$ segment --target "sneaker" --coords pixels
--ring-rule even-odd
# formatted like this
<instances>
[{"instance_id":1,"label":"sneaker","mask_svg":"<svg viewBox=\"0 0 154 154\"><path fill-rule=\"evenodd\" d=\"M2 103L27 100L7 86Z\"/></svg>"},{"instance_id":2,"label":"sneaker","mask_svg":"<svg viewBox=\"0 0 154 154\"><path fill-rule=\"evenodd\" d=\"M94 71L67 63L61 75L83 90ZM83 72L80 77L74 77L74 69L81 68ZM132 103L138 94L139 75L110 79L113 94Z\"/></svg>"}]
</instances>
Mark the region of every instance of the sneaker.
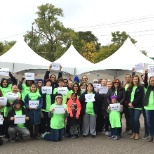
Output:
<instances>
[{"instance_id":1,"label":"sneaker","mask_svg":"<svg viewBox=\"0 0 154 154\"><path fill-rule=\"evenodd\" d=\"M114 136L113 138L114 140L118 140L120 138L118 136Z\"/></svg>"},{"instance_id":2,"label":"sneaker","mask_svg":"<svg viewBox=\"0 0 154 154\"><path fill-rule=\"evenodd\" d=\"M46 135L51 133L48 132L46 132L42 134L41 136L42 140L45 136Z\"/></svg>"},{"instance_id":3,"label":"sneaker","mask_svg":"<svg viewBox=\"0 0 154 154\"><path fill-rule=\"evenodd\" d=\"M145 134L142 138L143 139L149 139L151 137Z\"/></svg>"},{"instance_id":4,"label":"sneaker","mask_svg":"<svg viewBox=\"0 0 154 154\"><path fill-rule=\"evenodd\" d=\"M109 138L114 138L116 136L109 134L111 135L106 136Z\"/></svg>"},{"instance_id":5,"label":"sneaker","mask_svg":"<svg viewBox=\"0 0 154 154\"><path fill-rule=\"evenodd\" d=\"M92 138L95 138L96 136L97 135L92 135Z\"/></svg>"},{"instance_id":6,"label":"sneaker","mask_svg":"<svg viewBox=\"0 0 154 154\"><path fill-rule=\"evenodd\" d=\"M110 135L110 133L111 132L107 131L105 133L106 136Z\"/></svg>"},{"instance_id":7,"label":"sneaker","mask_svg":"<svg viewBox=\"0 0 154 154\"><path fill-rule=\"evenodd\" d=\"M16 142L16 138L14 138L10 139L11 144L12 143L15 143Z\"/></svg>"},{"instance_id":8,"label":"sneaker","mask_svg":"<svg viewBox=\"0 0 154 154\"><path fill-rule=\"evenodd\" d=\"M40 140L40 138L41 137L37 136L36 135L35 140Z\"/></svg>"},{"instance_id":9,"label":"sneaker","mask_svg":"<svg viewBox=\"0 0 154 154\"><path fill-rule=\"evenodd\" d=\"M0 137L0 146L3 145L3 141Z\"/></svg>"},{"instance_id":10,"label":"sneaker","mask_svg":"<svg viewBox=\"0 0 154 154\"><path fill-rule=\"evenodd\" d=\"M77 134L74 135L76 136L74 137L79 138L79 135Z\"/></svg>"},{"instance_id":11,"label":"sneaker","mask_svg":"<svg viewBox=\"0 0 154 154\"><path fill-rule=\"evenodd\" d=\"M76 139L75 135L74 135L70 138L75 139Z\"/></svg>"}]
</instances>

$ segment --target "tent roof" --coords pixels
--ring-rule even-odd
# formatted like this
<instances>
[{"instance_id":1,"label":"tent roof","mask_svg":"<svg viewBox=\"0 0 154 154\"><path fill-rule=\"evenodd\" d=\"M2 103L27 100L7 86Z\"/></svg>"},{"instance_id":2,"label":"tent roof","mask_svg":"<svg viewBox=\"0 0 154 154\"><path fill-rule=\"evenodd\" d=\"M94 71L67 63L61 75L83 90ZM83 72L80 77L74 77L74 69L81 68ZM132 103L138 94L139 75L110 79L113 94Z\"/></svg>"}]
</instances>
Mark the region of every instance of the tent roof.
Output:
<instances>
[{"instance_id":1,"label":"tent roof","mask_svg":"<svg viewBox=\"0 0 154 154\"><path fill-rule=\"evenodd\" d=\"M141 53L141 51L135 47L135 45L131 42L132 41L128 38L120 48L113 54L109 57L102 61L96 64L95 65L95 69L93 70L113 69L117 69L128 70L132 70L132 69L135 65L139 63L150 64L154 64L154 60L153 60L150 58Z\"/></svg>"},{"instance_id":2,"label":"tent roof","mask_svg":"<svg viewBox=\"0 0 154 154\"><path fill-rule=\"evenodd\" d=\"M60 63L62 66L62 70L67 72L71 74L74 74L74 69L76 69L76 74L81 74L85 72L88 72L91 67L94 67L94 64L87 60L81 55L79 53L74 47L72 44L67 51L58 59L53 63Z\"/></svg>"},{"instance_id":3,"label":"tent roof","mask_svg":"<svg viewBox=\"0 0 154 154\"><path fill-rule=\"evenodd\" d=\"M13 68L13 72L16 72L27 69L40 69L47 68L51 63L51 62L43 58L33 51L26 43L22 38L21 40L17 41L13 47L1 56L0 57L0 63L1 67L10 68L11 71Z\"/></svg>"}]
</instances>

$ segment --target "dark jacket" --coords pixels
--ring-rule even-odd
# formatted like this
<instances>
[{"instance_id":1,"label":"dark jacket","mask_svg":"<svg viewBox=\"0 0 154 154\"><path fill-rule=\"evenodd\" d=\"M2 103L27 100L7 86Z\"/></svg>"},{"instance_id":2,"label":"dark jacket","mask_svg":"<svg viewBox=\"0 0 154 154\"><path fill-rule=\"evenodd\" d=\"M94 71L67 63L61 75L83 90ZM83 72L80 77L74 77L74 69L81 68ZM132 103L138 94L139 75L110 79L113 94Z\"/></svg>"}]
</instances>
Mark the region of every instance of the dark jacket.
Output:
<instances>
[{"instance_id":1,"label":"dark jacket","mask_svg":"<svg viewBox=\"0 0 154 154\"><path fill-rule=\"evenodd\" d=\"M38 100L39 100L39 104L38 109L31 109L30 111L29 106L29 101L30 99L28 93L25 97L25 104L26 108L28 111L28 112L30 119L30 123L31 125L40 124L41 118L41 109L43 105L42 97L38 97L37 101Z\"/></svg>"},{"instance_id":2,"label":"dark jacket","mask_svg":"<svg viewBox=\"0 0 154 154\"><path fill-rule=\"evenodd\" d=\"M80 103L81 103L82 109L81 110L82 114L85 114L86 106L87 102L85 102L85 94L87 94L87 92L83 92L85 93L82 93L79 99ZM94 92L95 96L95 101L93 102L94 106L93 104L94 113L97 114L98 113L99 103L100 99L99 101L99 94Z\"/></svg>"},{"instance_id":3,"label":"dark jacket","mask_svg":"<svg viewBox=\"0 0 154 154\"><path fill-rule=\"evenodd\" d=\"M122 105L124 105L125 98L126 96L125 89L122 87L121 87L117 89L117 97L118 97L117 101ZM108 91L107 96L107 98L108 104L111 104L111 98L110 100L111 96L115 95L115 88L113 87Z\"/></svg>"},{"instance_id":4,"label":"dark jacket","mask_svg":"<svg viewBox=\"0 0 154 154\"><path fill-rule=\"evenodd\" d=\"M129 102L131 101L131 95L132 89L129 90L128 88L127 92L128 96L126 101L128 102L126 103L133 103L131 104L135 107L133 108L142 108L143 103L144 91L144 87L141 85L137 87L135 93L133 102Z\"/></svg>"},{"instance_id":5,"label":"dark jacket","mask_svg":"<svg viewBox=\"0 0 154 154\"><path fill-rule=\"evenodd\" d=\"M18 125L16 124L14 124L14 119L13 121L11 120L10 119L10 118L15 116L16 114L14 109L13 109L9 111L8 116L8 123L9 127L14 127ZM22 109L22 114L25 115L27 116L25 117L29 117L28 113L23 107ZM28 128L29 126L29 120L26 120L25 126Z\"/></svg>"}]
</instances>

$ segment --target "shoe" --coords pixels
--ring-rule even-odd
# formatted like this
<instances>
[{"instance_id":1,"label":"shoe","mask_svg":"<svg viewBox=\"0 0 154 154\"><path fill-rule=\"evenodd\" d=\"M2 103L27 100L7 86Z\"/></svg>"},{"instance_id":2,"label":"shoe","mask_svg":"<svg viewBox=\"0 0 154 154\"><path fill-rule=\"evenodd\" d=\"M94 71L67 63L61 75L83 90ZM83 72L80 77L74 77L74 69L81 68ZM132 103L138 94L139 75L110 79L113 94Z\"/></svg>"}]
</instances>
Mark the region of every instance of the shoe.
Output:
<instances>
[{"instance_id":1,"label":"shoe","mask_svg":"<svg viewBox=\"0 0 154 154\"><path fill-rule=\"evenodd\" d=\"M76 136L74 137L79 138L79 135L77 134L74 135Z\"/></svg>"},{"instance_id":2,"label":"shoe","mask_svg":"<svg viewBox=\"0 0 154 154\"><path fill-rule=\"evenodd\" d=\"M10 139L11 144L12 143L15 143L16 142L16 138L14 138Z\"/></svg>"},{"instance_id":3,"label":"shoe","mask_svg":"<svg viewBox=\"0 0 154 154\"><path fill-rule=\"evenodd\" d=\"M88 136L87 135L83 135L84 138Z\"/></svg>"},{"instance_id":4,"label":"shoe","mask_svg":"<svg viewBox=\"0 0 154 154\"><path fill-rule=\"evenodd\" d=\"M92 138L95 138L96 136L97 135L92 135Z\"/></svg>"},{"instance_id":5,"label":"shoe","mask_svg":"<svg viewBox=\"0 0 154 154\"><path fill-rule=\"evenodd\" d=\"M114 138L116 136L109 134L111 135L106 136L109 138Z\"/></svg>"},{"instance_id":6,"label":"shoe","mask_svg":"<svg viewBox=\"0 0 154 154\"><path fill-rule=\"evenodd\" d=\"M40 138L41 137L37 136L36 135L35 140L40 140Z\"/></svg>"},{"instance_id":7,"label":"shoe","mask_svg":"<svg viewBox=\"0 0 154 154\"><path fill-rule=\"evenodd\" d=\"M133 133L130 138L130 139L134 139L135 137L135 133Z\"/></svg>"},{"instance_id":8,"label":"shoe","mask_svg":"<svg viewBox=\"0 0 154 154\"><path fill-rule=\"evenodd\" d=\"M45 136L46 135L51 133L48 132L46 132L42 134L41 136L42 140Z\"/></svg>"},{"instance_id":9,"label":"shoe","mask_svg":"<svg viewBox=\"0 0 154 154\"><path fill-rule=\"evenodd\" d=\"M147 142L153 142L153 136L151 136Z\"/></svg>"},{"instance_id":10,"label":"shoe","mask_svg":"<svg viewBox=\"0 0 154 154\"><path fill-rule=\"evenodd\" d=\"M111 133L108 131L106 131L105 134L107 136Z\"/></svg>"},{"instance_id":11,"label":"shoe","mask_svg":"<svg viewBox=\"0 0 154 154\"><path fill-rule=\"evenodd\" d=\"M115 140L119 140L119 137L118 136L114 136L113 139Z\"/></svg>"},{"instance_id":12,"label":"shoe","mask_svg":"<svg viewBox=\"0 0 154 154\"><path fill-rule=\"evenodd\" d=\"M135 135L135 138L133 139L138 140L139 138L139 134L137 132Z\"/></svg>"},{"instance_id":13,"label":"shoe","mask_svg":"<svg viewBox=\"0 0 154 154\"><path fill-rule=\"evenodd\" d=\"M0 146L3 145L3 141L0 137Z\"/></svg>"},{"instance_id":14,"label":"shoe","mask_svg":"<svg viewBox=\"0 0 154 154\"><path fill-rule=\"evenodd\" d=\"M143 139L149 139L151 137L145 134L142 138Z\"/></svg>"},{"instance_id":15,"label":"shoe","mask_svg":"<svg viewBox=\"0 0 154 154\"><path fill-rule=\"evenodd\" d=\"M75 135L74 135L70 138L75 139L76 139Z\"/></svg>"}]
</instances>

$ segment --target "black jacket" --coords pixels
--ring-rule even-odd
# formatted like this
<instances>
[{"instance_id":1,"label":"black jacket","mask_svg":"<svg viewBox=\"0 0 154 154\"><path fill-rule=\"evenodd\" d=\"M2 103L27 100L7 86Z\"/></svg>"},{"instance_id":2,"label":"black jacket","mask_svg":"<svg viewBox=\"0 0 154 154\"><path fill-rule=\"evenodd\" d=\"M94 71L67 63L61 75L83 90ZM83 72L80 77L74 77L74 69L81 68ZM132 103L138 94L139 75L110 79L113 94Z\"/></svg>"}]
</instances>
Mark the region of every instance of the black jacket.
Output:
<instances>
[{"instance_id":1,"label":"black jacket","mask_svg":"<svg viewBox=\"0 0 154 154\"><path fill-rule=\"evenodd\" d=\"M85 93L82 93L79 99L80 103L81 103L82 109L81 110L82 114L85 114L86 106L87 102L85 102L85 94L87 94L87 92L83 92ZM95 96L95 101L93 102L94 106L93 104L94 113L97 114L98 113L99 103L100 99L99 101L99 94L94 92Z\"/></svg>"},{"instance_id":2,"label":"black jacket","mask_svg":"<svg viewBox=\"0 0 154 154\"><path fill-rule=\"evenodd\" d=\"M137 87L135 93L133 102L129 102L131 101L131 95L132 89L128 90L130 89L127 90L128 97L127 95L127 100L125 100L129 103L133 103L131 104L135 107L133 108L142 108L143 106L142 107L143 103L144 91L144 87L141 85Z\"/></svg>"},{"instance_id":3,"label":"black jacket","mask_svg":"<svg viewBox=\"0 0 154 154\"><path fill-rule=\"evenodd\" d=\"M13 109L9 111L8 116L8 123L9 127L14 127L18 125L13 123L15 122L11 120L10 119L10 118L15 116L16 114L14 109ZM23 108L22 109L22 114L25 115L27 116L25 117L29 117L26 110ZM28 129L29 125L29 119L27 122L27 119L25 125Z\"/></svg>"},{"instance_id":4,"label":"black jacket","mask_svg":"<svg viewBox=\"0 0 154 154\"><path fill-rule=\"evenodd\" d=\"M124 105L124 103L126 95L125 89L122 87L120 88L118 88L117 91L117 97L118 97L117 101L122 105ZM115 95L115 88L113 87L108 91L107 96L107 98L108 104L111 104L111 98L110 100L111 96Z\"/></svg>"}]
</instances>

